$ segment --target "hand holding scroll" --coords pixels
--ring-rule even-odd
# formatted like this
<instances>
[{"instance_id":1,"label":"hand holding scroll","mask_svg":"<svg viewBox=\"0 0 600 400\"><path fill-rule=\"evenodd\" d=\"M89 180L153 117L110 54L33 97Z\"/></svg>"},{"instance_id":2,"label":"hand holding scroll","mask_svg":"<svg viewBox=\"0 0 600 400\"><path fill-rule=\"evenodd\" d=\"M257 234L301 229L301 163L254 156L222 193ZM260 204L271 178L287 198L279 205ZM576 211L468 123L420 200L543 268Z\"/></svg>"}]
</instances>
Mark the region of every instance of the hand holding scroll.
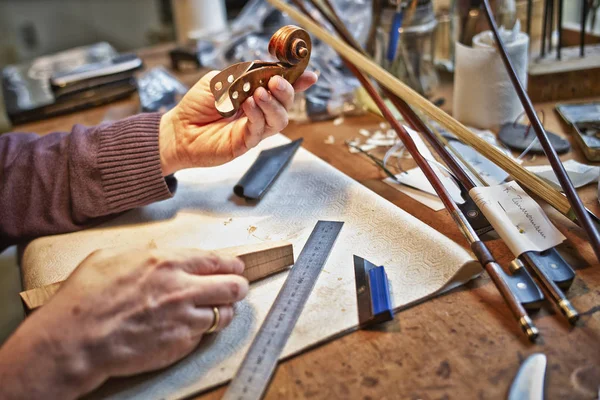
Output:
<instances>
[{"instance_id":1,"label":"hand holding scroll","mask_svg":"<svg viewBox=\"0 0 600 400\"><path fill-rule=\"evenodd\" d=\"M306 90L316 82L317 76L312 72L304 72L298 79L293 86L280 76L274 76L268 83L269 90L260 87L242 104L241 111L230 118L223 118L215 108L215 99L210 90L210 81L218 72L214 71L207 74L184 96L179 105L164 115L160 125L159 142L163 174L168 175L180 169L195 167L207 167L221 165L241 155L258 144L262 140L282 130L288 123L288 113L294 101L294 93Z\"/></svg>"}]
</instances>

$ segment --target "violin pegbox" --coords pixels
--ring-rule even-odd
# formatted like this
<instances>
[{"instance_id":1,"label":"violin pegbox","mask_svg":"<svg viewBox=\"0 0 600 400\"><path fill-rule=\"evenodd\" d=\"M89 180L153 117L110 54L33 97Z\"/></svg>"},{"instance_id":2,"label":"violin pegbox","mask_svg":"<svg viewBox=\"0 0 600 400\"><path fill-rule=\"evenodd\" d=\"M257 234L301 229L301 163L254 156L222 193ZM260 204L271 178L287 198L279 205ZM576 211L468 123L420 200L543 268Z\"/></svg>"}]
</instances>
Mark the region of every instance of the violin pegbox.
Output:
<instances>
[{"instance_id":1,"label":"violin pegbox","mask_svg":"<svg viewBox=\"0 0 600 400\"><path fill-rule=\"evenodd\" d=\"M210 82L210 88L215 100L215 106L220 115L227 118L235 115L243 102L254 93L259 86L268 90L267 84L272 76L279 75L293 84L304 71L309 63L311 51L311 39L306 31L293 25L281 27L271 38L268 47L269 53L277 58L278 62L267 62L259 61L238 63L230 66L216 75Z\"/></svg>"}]
</instances>

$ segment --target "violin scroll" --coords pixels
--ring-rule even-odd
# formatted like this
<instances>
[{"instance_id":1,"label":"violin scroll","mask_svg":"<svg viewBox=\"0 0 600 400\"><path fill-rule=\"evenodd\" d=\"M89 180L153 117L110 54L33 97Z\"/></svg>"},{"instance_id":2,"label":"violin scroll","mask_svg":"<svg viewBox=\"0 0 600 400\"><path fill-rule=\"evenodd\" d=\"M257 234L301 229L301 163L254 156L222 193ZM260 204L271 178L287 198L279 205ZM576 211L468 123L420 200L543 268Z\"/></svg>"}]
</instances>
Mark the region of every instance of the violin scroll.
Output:
<instances>
[{"instance_id":1,"label":"violin scroll","mask_svg":"<svg viewBox=\"0 0 600 400\"><path fill-rule=\"evenodd\" d=\"M269 53L283 63L295 65L307 57L309 51L307 41L310 43L310 39L305 31L300 28L290 25L288 25L278 30L271 38L268 47Z\"/></svg>"},{"instance_id":2,"label":"violin scroll","mask_svg":"<svg viewBox=\"0 0 600 400\"><path fill-rule=\"evenodd\" d=\"M267 86L269 79L278 74L293 84L304 71L310 60L311 46L311 39L306 31L296 26L289 25L281 28L271 37L268 47L269 53L278 59L278 62L264 62L260 61L239 63L231 66L222 71L211 80L210 87L215 99L217 111L224 117L234 116L242 103L260 86L268 90Z\"/></svg>"}]
</instances>

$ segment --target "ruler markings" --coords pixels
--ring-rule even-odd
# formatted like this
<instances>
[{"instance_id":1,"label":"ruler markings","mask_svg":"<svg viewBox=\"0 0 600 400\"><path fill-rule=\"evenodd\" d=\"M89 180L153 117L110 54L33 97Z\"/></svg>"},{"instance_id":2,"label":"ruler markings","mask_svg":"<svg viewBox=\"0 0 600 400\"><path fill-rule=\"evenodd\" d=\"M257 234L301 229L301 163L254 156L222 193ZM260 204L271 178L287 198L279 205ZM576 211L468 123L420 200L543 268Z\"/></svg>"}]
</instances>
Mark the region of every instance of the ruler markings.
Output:
<instances>
[{"instance_id":1,"label":"ruler markings","mask_svg":"<svg viewBox=\"0 0 600 400\"><path fill-rule=\"evenodd\" d=\"M319 221L315 227L267 315L252 343L242 363L223 398L227 400L237 400L260 399L263 395L271 379L281 353L294 327L328 257L344 222Z\"/></svg>"}]
</instances>

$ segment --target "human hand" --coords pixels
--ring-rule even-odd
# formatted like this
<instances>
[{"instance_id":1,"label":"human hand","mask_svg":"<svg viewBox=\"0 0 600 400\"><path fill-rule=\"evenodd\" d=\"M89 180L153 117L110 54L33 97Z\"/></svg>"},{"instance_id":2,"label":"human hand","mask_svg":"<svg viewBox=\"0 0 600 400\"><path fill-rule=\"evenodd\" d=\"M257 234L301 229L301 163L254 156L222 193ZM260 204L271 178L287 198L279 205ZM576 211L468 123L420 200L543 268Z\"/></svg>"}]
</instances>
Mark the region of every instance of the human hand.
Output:
<instances>
[{"instance_id":1,"label":"human hand","mask_svg":"<svg viewBox=\"0 0 600 400\"><path fill-rule=\"evenodd\" d=\"M230 118L223 118L216 110L214 97L211 93L209 83L219 71L212 71L205 75L184 97L177 106L163 116L160 123L159 142L162 169L165 176L184 168L217 166L225 163L243 154L267 137L279 132L288 125L288 112L294 101L294 91L298 92L306 90L316 82L317 76L312 72L305 71L298 79L293 86L280 76L274 76L268 83L268 91L260 87L241 105L241 112Z\"/></svg>"},{"instance_id":2,"label":"human hand","mask_svg":"<svg viewBox=\"0 0 600 400\"><path fill-rule=\"evenodd\" d=\"M21 358L32 352L40 371L35 372L36 366L25 366L25 373L36 377L22 381L36 381L44 391L45 398L66 398L77 397L94 389L110 377L125 376L157 369L170 365L191 352L215 321L212 307L218 307L220 316L216 331L220 330L229 324L233 316L232 304L244 298L248 290L248 282L241 274L244 268L243 262L237 258L217 256L213 253L190 249L170 250L124 250L112 249L95 251L81 263L48 304L29 317L5 346L9 353L5 353L7 363L17 365L9 358ZM74 385L59 392L60 383ZM54 370L59 377L43 379ZM0 383L4 371L0 367ZM56 396L51 396L52 390L57 390ZM29 386L29 394L36 392ZM44 356L48 362L44 367Z\"/></svg>"}]
</instances>

